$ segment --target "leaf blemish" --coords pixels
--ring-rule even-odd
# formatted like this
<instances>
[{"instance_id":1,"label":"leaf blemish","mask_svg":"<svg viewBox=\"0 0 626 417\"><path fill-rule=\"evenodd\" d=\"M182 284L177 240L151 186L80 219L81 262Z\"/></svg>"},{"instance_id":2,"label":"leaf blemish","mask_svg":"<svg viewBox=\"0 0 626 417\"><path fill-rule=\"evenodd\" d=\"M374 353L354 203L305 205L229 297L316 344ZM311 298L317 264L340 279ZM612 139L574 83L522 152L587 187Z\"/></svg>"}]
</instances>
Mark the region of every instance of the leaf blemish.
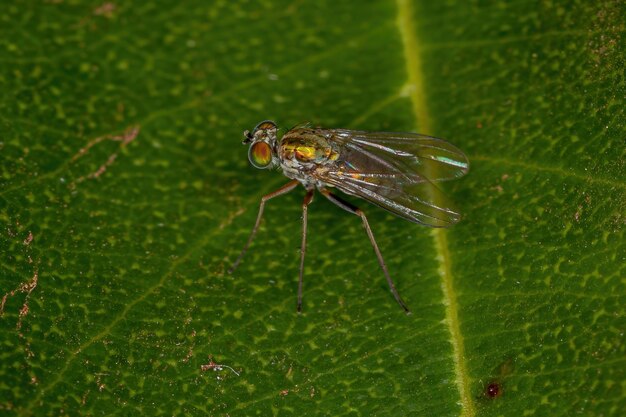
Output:
<instances>
[{"instance_id":1,"label":"leaf blemish","mask_svg":"<svg viewBox=\"0 0 626 417\"><path fill-rule=\"evenodd\" d=\"M4 308L7 301L9 297L15 296L18 292L26 294L23 304L19 312L19 316L18 321L16 327L18 330L21 329L23 320L28 314L29 310L28 299L33 290L37 287L38 279L38 270L35 268L33 276L30 280L22 283L15 289L4 294L0 303L0 316L4 315Z\"/></svg>"},{"instance_id":2,"label":"leaf blemish","mask_svg":"<svg viewBox=\"0 0 626 417\"><path fill-rule=\"evenodd\" d=\"M131 126L121 135L106 135L95 138L82 148L72 157L71 162L75 161L87 153L95 145L106 140L120 142L120 145L117 151L111 154L103 164L95 171L89 174L80 177L70 185L70 188L75 188L76 183L80 183L88 179L94 179L99 177L106 172L107 168L113 164L118 155L119 151L136 139L140 131L140 126Z\"/></svg>"},{"instance_id":3,"label":"leaf blemish","mask_svg":"<svg viewBox=\"0 0 626 417\"><path fill-rule=\"evenodd\" d=\"M186 355L182 360L183 363L187 363L194 354L195 340L195 338L197 334L195 330L192 330L192 332L190 335L192 342L191 346L190 346ZM192 320L191 319L185 321L185 324L190 324L188 323Z\"/></svg>"},{"instance_id":4,"label":"leaf blemish","mask_svg":"<svg viewBox=\"0 0 626 417\"><path fill-rule=\"evenodd\" d=\"M226 368L232 371L235 375L240 376L240 374L231 367L227 365L215 363L212 358L212 355L209 355L209 363L207 364L202 364L201 367L201 371L205 372L211 370L216 371L214 372L220 371Z\"/></svg>"},{"instance_id":5,"label":"leaf blemish","mask_svg":"<svg viewBox=\"0 0 626 417\"><path fill-rule=\"evenodd\" d=\"M116 9L116 5L113 3L109 2L105 2L105 3L95 9L93 13L97 16L102 16L108 18L112 18Z\"/></svg>"},{"instance_id":6,"label":"leaf blemish","mask_svg":"<svg viewBox=\"0 0 626 417\"><path fill-rule=\"evenodd\" d=\"M500 383L493 381L486 385L484 392L484 395L486 398L493 399L500 397L503 393L502 386Z\"/></svg>"},{"instance_id":7,"label":"leaf blemish","mask_svg":"<svg viewBox=\"0 0 626 417\"><path fill-rule=\"evenodd\" d=\"M485 400L493 400L502 396L504 392L503 385L504 385L503 381L513 372L514 366L514 362L513 358L508 358L501 363L494 371L493 375L483 387L481 397Z\"/></svg>"},{"instance_id":8,"label":"leaf blemish","mask_svg":"<svg viewBox=\"0 0 626 417\"><path fill-rule=\"evenodd\" d=\"M34 237L31 231L30 230L28 236L24 239L23 244L27 246L31 243Z\"/></svg>"}]
</instances>

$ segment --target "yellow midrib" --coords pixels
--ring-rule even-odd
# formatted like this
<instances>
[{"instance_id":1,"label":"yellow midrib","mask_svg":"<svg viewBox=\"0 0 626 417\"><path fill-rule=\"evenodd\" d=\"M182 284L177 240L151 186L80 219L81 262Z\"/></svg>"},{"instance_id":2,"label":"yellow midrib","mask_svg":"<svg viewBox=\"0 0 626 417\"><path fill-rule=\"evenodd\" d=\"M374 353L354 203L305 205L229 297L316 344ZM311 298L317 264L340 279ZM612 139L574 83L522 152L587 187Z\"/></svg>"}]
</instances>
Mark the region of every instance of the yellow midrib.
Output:
<instances>
[{"instance_id":1,"label":"yellow midrib","mask_svg":"<svg viewBox=\"0 0 626 417\"><path fill-rule=\"evenodd\" d=\"M474 403L470 391L469 382L464 355L464 344L459 322L458 309L451 268L451 262L446 233L445 229L431 229L439 264L439 271L442 281L443 300L446 312L446 319L450 333L455 371L456 382L461 401L461 417L474 417L476 413ZM421 133L431 134L431 122L426 101L420 56L420 49L416 37L416 32L413 20L413 12L410 0L397 0L398 16L397 22L404 47L404 54L406 62L410 95L414 112Z\"/></svg>"}]
</instances>

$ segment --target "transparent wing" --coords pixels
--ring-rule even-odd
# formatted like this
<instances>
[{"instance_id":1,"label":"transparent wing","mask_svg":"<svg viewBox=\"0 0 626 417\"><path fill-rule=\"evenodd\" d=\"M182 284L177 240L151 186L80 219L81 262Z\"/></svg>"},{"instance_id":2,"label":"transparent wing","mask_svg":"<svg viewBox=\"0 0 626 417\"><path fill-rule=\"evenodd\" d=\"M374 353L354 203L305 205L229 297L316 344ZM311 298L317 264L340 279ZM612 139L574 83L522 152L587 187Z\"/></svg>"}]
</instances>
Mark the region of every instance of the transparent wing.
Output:
<instances>
[{"instance_id":1,"label":"transparent wing","mask_svg":"<svg viewBox=\"0 0 626 417\"><path fill-rule=\"evenodd\" d=\"M340 150L339 157L332 166L320 167L313 175L320 180L336 187L346 193L363 198L408 220L433 227L446 227L457 223L461 217L460 213L449 200L436 186L433 182L451 180L465 175L469 169L469 163L466 156L457 148L444 140L412 133L371 132L355 131L337 129L328 131L330 140L339 145Z\"/></svg>"},{"instance_id":2,"label":"transparent wing","mask_svg":"<svg viewBox=\"0 0 626 417\"><path fill-rule=\"evenodd\" d=\"M442 139L414 133L352 131L341 129L331 130L334 140L349 148L357 150L361 153L382 160L404 172L410 172L421 176L433 182L450 180L462 177L469 171L469 161L463 152L453 145Z\"/></svg>"}]
</instances>

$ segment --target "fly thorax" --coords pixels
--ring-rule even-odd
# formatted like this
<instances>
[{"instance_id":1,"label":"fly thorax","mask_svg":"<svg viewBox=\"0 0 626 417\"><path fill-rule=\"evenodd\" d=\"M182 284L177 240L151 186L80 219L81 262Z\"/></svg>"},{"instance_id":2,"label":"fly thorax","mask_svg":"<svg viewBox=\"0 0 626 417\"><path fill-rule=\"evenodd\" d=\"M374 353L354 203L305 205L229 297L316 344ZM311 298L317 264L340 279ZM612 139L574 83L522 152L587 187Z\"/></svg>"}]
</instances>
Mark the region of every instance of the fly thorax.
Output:
<instances>
[{"instance_id":1,"label":"fly thorax","mask_svg":"<svg viewBox=\"0 0 626 417\"><path fill-rule=\"evenodd\" d=\"M283 137L280 146L280 156L283 162L292 167L313 168L325 164L338 158L338 153L324 136L315 134L313 130L306 132L300 132L296 135L291 135Z\"/></svg>"}]
</instances>

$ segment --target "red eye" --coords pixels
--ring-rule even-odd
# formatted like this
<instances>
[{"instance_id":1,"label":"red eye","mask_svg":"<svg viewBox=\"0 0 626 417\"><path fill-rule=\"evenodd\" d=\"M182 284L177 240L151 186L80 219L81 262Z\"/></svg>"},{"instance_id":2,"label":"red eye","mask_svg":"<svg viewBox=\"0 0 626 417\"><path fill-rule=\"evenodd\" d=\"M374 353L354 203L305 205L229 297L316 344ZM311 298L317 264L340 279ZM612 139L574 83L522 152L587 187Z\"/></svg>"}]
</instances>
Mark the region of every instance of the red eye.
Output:
<instances>
[{"instance_id":1,"label":"red eye","mask_svg":"<svg viewBox=\"0 0 626 417\"><path fill-rule=\"evenodd\" d=\"M270 146L265 142L261 141L254 143L250 146L248 155L250 163L256 168L263 169L268 167L272 161L272 154Z\"/></svg>"}]
</instances>

